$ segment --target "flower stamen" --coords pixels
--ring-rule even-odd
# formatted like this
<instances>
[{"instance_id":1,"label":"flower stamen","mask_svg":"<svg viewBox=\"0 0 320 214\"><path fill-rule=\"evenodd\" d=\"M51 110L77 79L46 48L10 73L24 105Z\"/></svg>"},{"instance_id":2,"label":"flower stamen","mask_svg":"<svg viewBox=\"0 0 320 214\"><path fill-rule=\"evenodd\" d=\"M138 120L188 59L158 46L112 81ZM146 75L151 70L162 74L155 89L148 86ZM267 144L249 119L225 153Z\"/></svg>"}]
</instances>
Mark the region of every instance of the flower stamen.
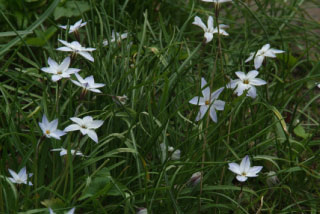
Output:
<instances>
[{"instance_id":1,"label":"flower stamen","mask_svg":"<svg viewBox=\"0 0 320 214\"><path fill-rule=\"evenodd\" d=\"M249 80L245 79L243 80L243 84L249 84Z\"/></svg>"}]
</instances>

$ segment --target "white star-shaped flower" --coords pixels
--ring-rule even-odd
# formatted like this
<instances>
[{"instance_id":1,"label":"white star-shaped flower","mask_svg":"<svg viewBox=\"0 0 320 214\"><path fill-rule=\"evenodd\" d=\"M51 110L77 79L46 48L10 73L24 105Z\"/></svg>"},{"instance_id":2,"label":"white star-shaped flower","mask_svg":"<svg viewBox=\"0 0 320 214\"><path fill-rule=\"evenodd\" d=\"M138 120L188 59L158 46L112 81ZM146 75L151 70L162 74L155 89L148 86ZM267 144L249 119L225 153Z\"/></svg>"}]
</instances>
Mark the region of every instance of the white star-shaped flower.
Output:
<instances>
[{"instance_id":1,"label":"white star-shaped flower","mask_svg":"<svg viewBox=\"0 0 320 214\"><path fill-rule=\"evenodd\" d=\"M80 43L78 41L74 41L70 43L66 42L68 41L61 40L59 39L60 42L64 45L66 46L58 48L56 50L68 52L72 52L76 54L79 54L90 61L94 62L94 59L89 52L96 50L95 48L88 48L82 47Z\"/></svg>"},{"instance_id":2,"label":"white star-shaped flower","mask_svg":"<svg viewBox=\"0 0 320 214\"><path fill-rule=\"evenodd\" d=\"M255 166L251 167L249 156L248 155L244 157L241 162L240 165L236 163L229 163L229 170L233 172L238 175L236 177L238 181L242 182L246 181L248 177L255 177L259 176L257 174L261 171L263 167L261 166Z\"/></svg>"},{"instance_id":3,"label":"white star-shaped flower","mask_svg":"<svg viewBox=\"0 0 320 214\"><path fill-rule=\"evenodd\" d=\"M122 41L120 40L126 39L128 37L128 33L125 33L121 34L117 32L116 31L115 33L113 29L110 41L112 43L116 42L118 43ZM108 40L104 40L103 43L104 46L107 46L109 44Z\"/></svg>"},{"instance_id":4,"label":"white star-shaped flower","mask_svg":"<svg viewBox=\"0 0 320 214\"><path fill-rule=\"evenodd\" d=\"M78 29L86 25L88 23L86 22L82 22L82 19L81 19L73 25L70 25L69 29L69 33L71 33L80 30ZM69 25L60 25L59 27L66 30L68 26Z\"/></svg>"},{"instance_id":5,"label":"white star-shaped flower","mask_svg":"<svg viewBox=\"0 0 320 214\"><path fill-rule=\"evenodd\" d=\"M27 184L28 176L30 178L33 174L31 173L27 174L26 171L26 167L23 167L19 172L18 174L12 170L10 169L8 169L10 174L11 174L12 178L7 178L13 183L22 184L26 184L30 185L30 186L34 185L29 181Z\"/></svg>"},{"instance_id":6,"label":"white star-shaped flower","mask_svg":"<svg viewBox=\"0 0 320 214\"><path fill-rule=\"evenodd\" d=\"M58 129L57 130L58 123L58 119L52 120L54 121L49 122L46 116L47 115L43 115L42 120L42 122L39 122L39 125L44 135L48 138L54 138L58 140L60 140L60 137L66 134L65 132Z\"/></svg>"},{"instance_id":7,"label":"white star-shaped flower","mask_svg":"<svg viewBox=\"0 0 320 214\"><path fill-rule=\"evenodd\" d=\"M204 30L204 36L206 39L206 43L210 42L213 38L213 34L218 33L218 27L214 28L214 21L212 16L209 16L207 22L207 26L204 24L200 17L196 16L193 23L191 23L200 27ZM219 27L219 33L226 36L230 35L223 29L228 28L228 26L223 24L220 24Z\"/></svg>"},{"instance_id":8,"label":"white star-shaped flower","mask_svg":"<svg viewBox=\"0 0 320 214\"><path fill-rule=\"evenodd\" d=\"M255 69L256 69L260 68L265 57L267 57L276 58L276 54L284 53L284 51L271 48L270 49L270 44L265 44L261 49L257 51L256 55L255 56L255 52L252 52L249 57L250 58L247 58L245 62L249 62L250 61L254 58L254 63Z\"/></svg>"},{"instance_id":9,"label":"white star-shaped flower","mask_svg":"<svg viewBox=\"0 0 320 214\"><path fill-rule=\"evenodd\" d=\"M212 2L217 4L222 3L228 2L232 2L232 0L201 0L204 2Z\"/></svg>"},{"instance_id":10,"label":"white star-shaped flower","mask_svg":"<svg viewBox=\"0 0 320 214\"><path fill-rule=\"evenodd\" d=\"M88 135L94 142L98 143L98 138L96 132L93 130L99 128L105 122L101 120L92 120L94 119L90 116L85 116L83 119L75 117L70 118L70 120L71 120L77 124L74 124L70 125L63 130L66 132L80 130L80 132L84 135Z\"/></svg>"},{"instance_id":11,"label":"white star-shaped flower","mask_svg":"<svg viewBox=\"0 0 320 214\"><path fill-rule=\"evenodd\" d=\"M201 80L201 85L203 97L199 97L197 96L193 98L188 102L195 105L200 105L200 110L197 116L196 117L196 121L198 121L202 119L208 110L209 108L209 112L211 119L215 122L217 122L217 117L216 110L220 111L224 110L225 102L220 100L217 100L219 96L224 89L224 87L220 88L214 92L210 94L210 88L208 87L204 88L207 84L206 80L203 77Z\"/></svg>"},{"instance_id":12,"label":"white star-shaped flower","mask_svg":"<svg viewBox=\"0 0 320 214\"><path fill-rule=\"evenodd\" d=\"M67 150L63 148L59 148L55 149L51 149L51 151L56 151L60 152L60 156L64 156L67 155ZM82 152L80 151L72 150L72 148L70 151L72 156L73 155L84 156Z\"/></svg>"},{"instance_id":13,"label":"white star-shaped flower","mask_svg":"<svg viewBox=\"0 0 320 214\"><path fill-rule=\"evenodd\" d=\"M49 57L48 59L48 63L49 67L45 67L41 68L41 70L47 73L53 74L52 77L52 81L56 82L57 81L63 78L70 78L70 75L76 73L80 71L80 69L73 68L69 68L70 62L70 57L66 57L60 65Z\"/></svg>"},{"instance_id":14,"label":"white star-shaped flower","mask_svg":"<svg viewBox=\"0 0 320 214\"><path fill-rule=\"evenodd\" d=\"M72 82L78 86L83 88L86 92L88 90L97 93L102 93L98 88L104 87L105 85L106 84L99 83L95 83L92 75L87 77L84 80L79 74L75 73L75 75L78 81L74 80L71 80Z\"/></svg>"},{"instance_id":15,"label":"white star-shaped flower","mask_svg":"<svg viewBox=\"0 0 320 214\"><path fill-rule=\"evenodd\" d=\"M237 93L238 96L241 96L245 90L248 90L246 97L247 96L254 98L256 97L256 90L255 86L259 86L267 84L265 83L267 82L259 78L255 78L259 73L258 71L254 70L253 70L246 74L245 73L240 71L234 73L239 77L239 79L233 80L227 85L227 88L232 88L232 89L236 88L235 93Z\"/></svg>"}]
</instances>

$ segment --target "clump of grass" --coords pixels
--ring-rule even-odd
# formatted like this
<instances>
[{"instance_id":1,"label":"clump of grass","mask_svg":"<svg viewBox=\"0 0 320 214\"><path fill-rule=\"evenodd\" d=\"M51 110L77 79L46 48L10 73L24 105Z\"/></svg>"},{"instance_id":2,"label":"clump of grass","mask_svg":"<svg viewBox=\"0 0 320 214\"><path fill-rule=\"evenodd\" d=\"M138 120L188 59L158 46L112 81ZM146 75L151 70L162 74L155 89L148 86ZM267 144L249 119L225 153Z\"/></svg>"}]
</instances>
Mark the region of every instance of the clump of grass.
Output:
<instances>
[{"instance_id":1,"label":"clump of grass","mask_svg":"<svg viewBox=\"0 0 320 214\"><path fill-rule=\"evenodd\" d=\"M90 10L73 19L62 18L55 22L51 14L60 1L53 1L29 28L21 29L13 23L10 11L1 12L9 32L0 32L0 41L6 41L0 48L1 65L0 74L0 156L0 213L49 213L49 208L58 213L70 211L75 207L75 213L157 213L317 213L319 209L319 123L319 49L319 23L309 18L305 6L314 8L320 5L315 1L234 1L218 5L200 1L150 1L137 0L133 1L90 1ZM66 78L53 83L51 74L43 72L40 68L48 68L48 58L61 62L70 55L70 68L77 68L81 77L93 76L96 83L105 84L100 93L88 87L88 82L79 87L81 80L72 75L71 80L80 82L77 86ZM207 87L211 93L225 86L218 99L225 102L223 109L219 109L215 123L208 113L195 122L200 107L189 103L194 96L203 97L202 91ZM248 88L241 93L234 93L240 88L228 86L231 80L238 79L235 71L247 72L259 69L259 77L268 84L256 88L257 94L254 98L246 95ZM228 164L237 163L250 158L252 166L264 166L257 177L250 177L243 183L228 168ZM203 30L192 24L196 15L204 21L213 16L215 26L222 23L230 26L226 30L230 36L219 35L220 30L213 34L212 41L206 42ZM59 140L39 127L43 114L50 120L59 119L58 130L63 130L74 122L80 131L67 133ZM260 68L255 68L252 61L245 63L251 52L256 53L265 43L285 52L273 58L265 58ZM83 46L97 49L90 52L94 60L87 60L78 54L56 51L63 46L57 39L69 42L76 41ZM37 46L29 41L34 36L26 31L38 29L45 30L55 28L51 38ZM32 174L25 182L32 182L32 186L12 183L8 169L18 172L24 167ZM58 26L75 24L80 18L88 23L71 34ZM91 121L81 124L75 118L84 118L92 115ZM65 156L51 150L67 151ZM207 84L201 85L202 77L207 80ZM44 39L39 33L36 38ZM100 121L99 126L92 121Z\"/></svg>"}]
</instances>

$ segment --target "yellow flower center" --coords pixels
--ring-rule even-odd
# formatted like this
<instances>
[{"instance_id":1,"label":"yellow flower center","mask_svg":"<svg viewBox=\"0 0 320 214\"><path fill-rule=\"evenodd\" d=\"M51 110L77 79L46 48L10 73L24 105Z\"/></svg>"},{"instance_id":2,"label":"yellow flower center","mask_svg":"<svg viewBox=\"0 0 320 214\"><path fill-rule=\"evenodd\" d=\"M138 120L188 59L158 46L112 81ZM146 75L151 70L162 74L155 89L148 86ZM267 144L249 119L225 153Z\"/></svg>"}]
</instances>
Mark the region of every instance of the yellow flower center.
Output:
<instances>
[{"instance_id":1,"label":"yellow flower center","mask_svg":"<svg viewBox=\"0 0 320 214\"><path fill-rule=\"evenodd\" d=\"M207 99L205 102L205 105L209 105L210 103L209 99L208 101Z\"/></svg>"},{"instance_id":2,"label":"yellow flower center","mask_svg":"<svg viewBox=\"0 0 320 214\"><path fill-rule=\"evenodd\" d=\"M246 79L244 80L243 81L244 84L249 84L249 80Z\"/></svg>"},{"instance_id":3,"label":"yellow flower center","mask_svg":"<svg viewBox=\"0 0 320 214\"><path fill-rule=\"evenodd\" d=\"M46 130L45 132L48 136L50 134L50 130Z\"/></svg>"},{"instance_id":4,"label":"yellow flower center","mask_svg":"<svg viewBox=\"0 0 320 214\"><path fill-rule=\"evenodd\" d=\"M62 73L62 71L58 71L57 74L61 75Z\"/></svg>"},{"instance_id":5,"label":"yellow flower center","mask_svg":"<svg viewBox=\"0 0 320 214\"><path fill-rule=\"evenodd\" d=\"M246 173L244 172L243 171L241 175L243 176L246 176Z\"/></svg>"},{"instance_id":6,"label":"yellow flower center","mask_svg":"<svg viewBox=\"0 0 320 214\"><path fill-rule=\"evenodd\" d=\"M88 128L84 125L81 125L81 128L87 129Z\"/></svg>"}]
</instances>

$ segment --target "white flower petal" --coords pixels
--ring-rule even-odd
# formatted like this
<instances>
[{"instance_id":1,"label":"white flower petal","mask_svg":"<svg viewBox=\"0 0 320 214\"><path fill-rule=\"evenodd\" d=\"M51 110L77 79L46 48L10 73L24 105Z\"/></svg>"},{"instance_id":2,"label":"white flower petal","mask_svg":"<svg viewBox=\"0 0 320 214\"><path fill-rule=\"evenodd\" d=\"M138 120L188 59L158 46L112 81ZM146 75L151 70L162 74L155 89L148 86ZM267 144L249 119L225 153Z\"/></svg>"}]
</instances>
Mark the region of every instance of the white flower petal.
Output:
<instances>
[{"instance_id":1,"label":"white flower petal","mask_svg":"<svg viewBox=\"0 0 320 214\"><path fill-rule=\"evenodd\" d=\"M225 86L228 88L235 89L233 88L237 87L237 85L239 81L239 79L235 79L237 80L232 80Z\"/></svg>"},{"instance_id":2,"label":"white flower petal","mask_svg":"<svg viewBox=\"0 0 320 214\"><path fill-rule=\"evenodd\" d=\"M27 179L26 167L24 167L19 171L18 176L20 179L25 180Z\"/></svg>"},{"instance_id":3,"label":"white flower petal","mask_svg":"<svg viewBox=\"0 0 320 214\"><path fill-rule=\"evenodd\" d=\"M54 119L56 120L51 121L48 125L49 130L56 130L58 125L58 119Z\"/></svg>"},{"instance_id":4,"label":"white flower petal","mask_svg":"<svg viewBox=\"0 0 320 214\"><path fill-rule=\"evenodd\" d=\"M206 43L210 43L208 42L212 41L213 37L213 33L207 32L205 32L204 36L206 39Z\"/></svg>"},{"instance_id":5,"label":"white flower petal","mask_svg":"<svg viewBox=\"0 0 320 214\"><path fill-rule=\"evenodd\" d=\"M63 72L67 70L69 66L71 61L70 58L71 57L66 57L61 64L60 63L59 69Z\"/></svg>"},{"instance_id":6,"label":"white flower petal","mask_svg":"<svg viewBox=\"0 0 320 214\"><path fill-rule=\"evenodd\" d=\"M238 175L236 177L238 181L243 182L245 182L248 178L246 176Z\"/></svg>"},{"instance_id":7,"label":"white flower petal","mask_svg":"<svg viewBox=\"0 0 320 214\"><path fill-rule=\"evenodd\" d=\"M56 50L60 51L71 52L69 51L73 52L74 50L68 47L59 47L61 48L57 48Z\"/></svg>"},{"instance_id":8,"label":"white flower petal","mask_svg":"<svg viewBox=\"0 0 320 214\"><path fill-rule=\"evenodd\" d=\"M238 82L237 87L235 91L235 93L239 96L241 96L243 94L244 90L247 90L249 85L247 84L243 84L242 82Z\"/></svg>"},{"instance_id":9,"label":"white flower petal","mask_svg":"<svg viewBox=\"0 0 320 214\"><path fill-rule=\"evenodd\" d=\"M190 104L199 105L205 105L205 99L203 97L199 97L197 96L193 98L189 101Z\"/></svg>"},{"instance_id":10,"label":"white flower petal","mask_svg":"<svg viewBox=\"0 0 320 214\"><path fill-rule=\"evenodd\" d=\"M8 169L9 172L14 180L18 180L19 178L18 174L12 170L10 169ZM14 181L14 183L15 183L15 182Z\"/></svg>"},{"instance_id":11,"label":"white flower petal","mask_svg":"<svg viewBox=\"0 0 320 214\"><path fill-rule=\"evenodd\" d=\"M90 53L83 51L81 51L77 53L79 53L79 54L90 61L94 62L94 58L90 55L92 54L88 54Z\"/></svg>"},{"instance_id":12,"label":"white flower petal","mask_svg":"<svg viewBox=\"0 0 320 214\"><path fill-rule=\"evenodd\" d=\"M248 73L246 76L246 78L250 80L250 85L251 83L251 79L256 77L259 73L258 71L254 70L253 70L249 72Z\"/></svg>"},{"instance_id":13,"label":"white flower petal","mask_svg":"<svg viewBox=\"0 0 320 214\"><path fill-rule=\"evenodd\" d=\"M213 106L211 107L210 108L210 116L213 121L213 122L217 123L217 115L215 110Z\"/></svg>"},{"instance_id":14,"label":"white flower petal","mask_svg":"<svg viewBox=\"0 0 320 214\"><path fill-rule=\"evenodd\" d=\"M239 164L235 163L229 163L228 166L229 164L229 168L228 169L236 174L240 175L241 173Z\"/></svg>"},{"instance_id":15,"label":"white flower petal","mask_svg":"<svg viewBox=\"0 0 320 214\"><path fill-rule=\"evenodd\" d=\"M271 51L275 54L280 54L285 52L285 51L271 48L270 51Z\"/></svg>"},{"instance_id":16,"label":"white flower petal","mask_svg":"<svg viewBox=\"0 0 320 214\"><path fill-rule=\"evenodd\" d=\"M260 50L262 50L264 52L268 51L270 48L270 44L267 44L263 46Z\"/></svg>"},{"instance_id":17,"label":"white flower petal","mask_svg":"<svg viewBox=\"0 0 320 214\"><path fill-rule=\"evenodd\" d=\"M256 90L256 88L252 85L251 85L247 93L247 97L248 96L254 99L255 99L257 95Z\"/></svg>"},{"instance_id":18,"label":"white flower petal","mask_svg":"<svg viewBox=\"0 0 320 214\"><path fill-rule=\"evenodd\" d=\"M254 58L254 63L255 69L256 69L260 68L264 59L264 56L256 55L255 60Z\"/></svg>"},{"instance_id":19,"label":"white flower petal","mask_svg":"<svg viewBox=\"0 0 320 214\"><path fill-rule=\"evenodd\" d=\"M60 80L61 78L62 80L62 76L58 75L52 75L52 77L51 78L53 82L56 82Z\"/></svg>"},{"instance_id":20,"label":"white flower petal","mask_svg":"<svg viewBox=\"0 0 320 214\"><path fill-rule=\"evenodd\" d=\"M84 123L83 119L76 117L71 117L70 120L80 125L84 124Z\"/></svg>"},{"instance_id":21,"label":"white flower petal","mask_svg":"<svg viewBox=\"0 0 320 214\"><path fill-rule=\"evenodd\" d=\"M57 69L59 66L56 61L52 60L49 56L48 61L48 65L54 69Z\"/></svg>"},{"instance_id":22,"label":"white flower petal","mask_svg":"<svg viewBox=\"0 0 320 214\"><path fill-rule=\"evenodd\" d=\"M49 122L45 114L44 114L42 118L42 123L46 128L49 124Z\"/></svg>"},{"instance_id":23,"label":"white flower petal","mask_svg":"<svg viewBox=\"0 0 320 214\"><path fill-rule=\"evenodd\" d=\"M196 16L193 23L191 23L200 27L205 31L207 30L207 28L203 22L200 17Z\"/></svg>"},{"instance_id":24,"label":"white flower petal","mask_svg":"<svg viewBox=\"0 0 320 214\"><path fill-rule=\"evenodd\" d=\"M64 129L64 132L68 132L73 131L80 130L81 127L79 125L75 124L72 124L68 126Z\"/></svg>"},{"instance_id":25,"label":"white flower petal","mask_svg":"<svg viewBox=\"0 0 320 214\"><path fill-rule=\"evenodd\" d=\"M261 166L253 166L255 167L250 167L250 168L247 173L246 176L249 177L255 177L259 176L257 174L261 171L263 167Z\"/></svg>"},{"instance_id":26,"label":"white flower petal","mask_svg":"<svg viewBox=\"0 0 320 214\"><path fill-rule=\"evenodd\" d=\"M215 100L216 99L217 99L224 89L224 87L222 87L218 89L211 94L211 101Z\"/></svg>"},{"instance_id":27,"label":"white flower petal","mask_svg":"<svg viewBox=\"0 0 320 214\"><path fill-rule=\"evenodd\" d=\"M206 105L202 105L204 106L200 106L200 110L197 115L195 121L198 121L202 119L206 113L209 107Z\"/></svg>"},{"instance_id":28,"label":"white flower petal","mask_svg":"<svg viewBox=\"0 0 320 214\"><path fill-rule=\"evenodd\" d=\"M99 120L96 120L92 121L89 125L88 123L88 128L92 129L96 129L102 126L104 122L105 121Z\"/></svg>"},{"instance_id":29,"label":"white flower petal","mask_svg":"<svg viewBox=\"0 0 320 214\"><path fill-rule=\"evenodd\" d=\"M274 53L270 50L266 51L266 53L265 51L264 56L272 58L275 58L276 57L275 53Z\"/></svg>"},{"instance_id":30,"label":"white flower petal","mask_svg":"<svg viewBox=\"0 0 320 214\"><path fill-rule=\"evenodd\" d=\"M97 93L102 93L99 89L90 88L87 90Z\"/></svg>"},{"instance_id":31,"label":"white flower petal","mask_svg":"<svg viewBox=\"0 0 320 214\"><path fill-rule=\"evenodd\" d=\"M212 29L213 31L214 25L214 21L212 16L209 16L207 22L207 27L208 29Z\"/></svg>"},{"instance_id":32,"label":"white flower petal","mask_svg":"<svg viewBox=\"0 0 320 214\"><path fill-rule=\"evenodd\" d=\"M75 208L73 208L66 213L67 214L74 214Z\"/></svg>"},{"instance_id":33,"label":"white flower petal","mask_svg":"<svg viewBox=\"0 0 320 214\"><path fill-rule=\"evenodd\" d=\"M252 60L255 54L254 52L252 53L250 53L250 56L245 60L245 64L246 63Z\"/></svg>"},{"instance_id":34,"label":"white flower petal","mask_svg":"<svg viewBox=\"0 0 320 214\"><path fill-rule=\"evenodd\" d=\"M238 79L243 80L247 78L245 73L240 71L238 71L234 73L240 78Z\"/></svg>"},{"instance_id":35,"label":"white flower petal","mask_svg":"<svg viewBox=\"0 0 320 214\"><path fill-rule=\"evenodd\" d=\"M240 172L243 173L241 172L246 172L246 174L249 170L250 168L250 160L248 155L246 155L242 160L240 164Z\"/></svg>"},{"instance_id":36,"label":"white flower petal","mask_svg":"<svg viewBox=\"0 0 320 214\"><path fill-rule=\"evenodd\" d=\"M201 81L201 85L202 93L204 97L205 100L208 100L210 96L210 88L205 86L207 86L207 82L206 81L202 76ZM207 88L204 88L205 87Z\"/></svg>"},{"instance_id":37,"label":"white flower petal","mask_svg":"<svg viewBox=\"0 0 320 214\"><path fill-rule=\"evenodd\" d=\"M66 134L66 132L61 130L58 130L58 129L54 131L50 134L53 135L54 135L60 138L62 136Z\"/></svg>"},{"instance_id":38,"label":"white flower petal","mask_svg":"<svg viewBox=\"0 0 320 214\"><path fill-rule=\"evenodd\" d=\"M254 78L250 80L250 84L252 85L259 86L267 84L267 82L266 81L259 78Z\"/></svg>"},{"instance_id":39,"label":"white flower petal","mask_svg":"<svg viewBox=\"0 0 320 214\"><path fill-rule=\"evenodd\" d=\"M98 83L90 84L89 82L90 88L100 88L105 86L106 85L102 83Z\"/></svg>"},{"instance_id":40,"label":"white flower petal","mask_svg":"<svg viewBox=\"0 0 320 214\"><path fill-rule=\"evenodd\" d=\"M88 130L87 134L94 142L98 143L98 138L96 132L92 130Z\"/></svg>"}]
</instances>

